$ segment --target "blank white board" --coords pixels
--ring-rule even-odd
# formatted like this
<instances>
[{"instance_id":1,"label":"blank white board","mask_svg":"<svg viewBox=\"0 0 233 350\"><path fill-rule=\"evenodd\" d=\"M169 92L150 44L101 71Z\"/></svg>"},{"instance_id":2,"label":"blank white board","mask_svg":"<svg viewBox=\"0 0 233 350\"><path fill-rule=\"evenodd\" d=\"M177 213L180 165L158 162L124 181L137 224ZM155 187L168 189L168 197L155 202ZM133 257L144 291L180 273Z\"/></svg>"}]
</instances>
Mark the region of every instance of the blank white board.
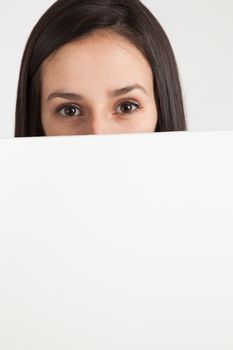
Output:
<instances>
[{"instance_id":1,"label":"blank white board","mask_svg":"<svg viewBox=\"0 0 233 350\"><path fill-rule=\"evenodd\" d=\"M167 349L192 350L221 349L233 350L233 224L233 131L216 132L169 132L165 133L22 138L0 140L0 349L9 350L64 350Z\"/></svg>"}]
</instances>

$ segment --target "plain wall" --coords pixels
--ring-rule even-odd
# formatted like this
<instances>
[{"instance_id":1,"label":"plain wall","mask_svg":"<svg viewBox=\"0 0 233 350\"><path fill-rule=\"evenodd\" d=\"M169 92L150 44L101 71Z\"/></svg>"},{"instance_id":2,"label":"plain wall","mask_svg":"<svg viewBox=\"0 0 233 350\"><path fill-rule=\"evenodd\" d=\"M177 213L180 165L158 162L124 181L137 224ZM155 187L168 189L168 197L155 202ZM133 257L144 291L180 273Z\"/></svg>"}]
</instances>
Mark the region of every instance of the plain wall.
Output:
<instances>
[{"instance_id":1,"label":"plain wall","mask_svg":"<svg viewBox=\"0 0 233 350\"><path fill-rule=\"evenodd\" d=\"M144 4L152 11L165 30L173 47L179 68L181 81L183 89L184 101L188 124L188 130L193 131L228 130L233 130L233 19L233 0L192 0L188 1L182 0L143 0ZM29 0L14 1L0 1L0 40L1 44L0 67L1 84L0 89L1 102L0 123L0 138L10 138L14 136L14 120L17 84L22 55L29 35L36 22L54 1L48 0L42 0L33 3Z\"/></svg>"}]
</instances>

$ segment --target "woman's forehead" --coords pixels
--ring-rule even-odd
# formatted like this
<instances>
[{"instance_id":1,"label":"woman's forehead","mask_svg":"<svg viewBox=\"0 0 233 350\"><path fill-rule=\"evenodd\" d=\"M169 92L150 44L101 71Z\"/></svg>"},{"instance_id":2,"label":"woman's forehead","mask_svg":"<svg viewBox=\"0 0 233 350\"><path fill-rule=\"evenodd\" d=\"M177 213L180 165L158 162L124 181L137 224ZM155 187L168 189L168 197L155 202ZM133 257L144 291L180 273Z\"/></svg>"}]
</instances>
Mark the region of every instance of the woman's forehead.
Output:
<instances>
[{"instance_id":1,"label":"woman's forehead","mask_svg":"<svg viewBox=\"0 0 233 350\"><path fill-rule=\"evenodd\" d=\"M42 70L45 77L49 78L55 75L58 76L66 76L73 75L99 77L106 78L106 73L109 80L112 75L122 74L131 75L129 74L143 75L151 73L151 67L141 52L131 43L126 39L114 33L112 34L99 32L89 35L89 36L64 45L47 59L45 61L42 66Z\"/></svg>"}]
</instances>

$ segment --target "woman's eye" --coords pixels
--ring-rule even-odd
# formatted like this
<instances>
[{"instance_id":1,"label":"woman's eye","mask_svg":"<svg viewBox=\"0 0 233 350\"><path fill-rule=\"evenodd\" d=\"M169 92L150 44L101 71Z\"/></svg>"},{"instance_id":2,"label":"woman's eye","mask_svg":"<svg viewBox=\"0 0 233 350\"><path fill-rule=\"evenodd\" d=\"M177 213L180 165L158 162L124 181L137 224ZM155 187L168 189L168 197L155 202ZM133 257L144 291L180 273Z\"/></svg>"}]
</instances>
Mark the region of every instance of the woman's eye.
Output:
<instances>
[{"instance_id":1,"label":"woman's eye","mask_svg":"<svg viewBox=\"0 0 233 350\"><path fill-rule=\"evenodd\" d=\"M59 107L57 110L57 112L60 114L65 117L70 118L76 117L80 115L80 111L78 107L74 105L66 105L62 107Z\"/></svg>"},{"instance_id":2,"label":"woman's eye","mask_svg":"<svg viewBox=\"0 0 233 350\"><path fill-rule=\"evenodd\" d=\"M71 118L75 118L80 116L81 114L79 107L73 104L68 104L57 108L56 113L57 113L68 119ZM129 100L127 101L122 102L124 103L119 104L116 110L116 113L119 114L131 114L135 112L141 108L140 104L136 101L134 100Z\"/></svg>"},{"instance_id":3,"label":"woman's eye","mask_svg":"<svg viewBox=\"0 0 233 350\"><path fill-rule=\"evenodd\" d=\"M125 102L120 104L117 109L117 113L120 114L131 114L140 108L140 105L137 103L133 101L134 102L128 101Z\"/></svg>"}]
</instances>

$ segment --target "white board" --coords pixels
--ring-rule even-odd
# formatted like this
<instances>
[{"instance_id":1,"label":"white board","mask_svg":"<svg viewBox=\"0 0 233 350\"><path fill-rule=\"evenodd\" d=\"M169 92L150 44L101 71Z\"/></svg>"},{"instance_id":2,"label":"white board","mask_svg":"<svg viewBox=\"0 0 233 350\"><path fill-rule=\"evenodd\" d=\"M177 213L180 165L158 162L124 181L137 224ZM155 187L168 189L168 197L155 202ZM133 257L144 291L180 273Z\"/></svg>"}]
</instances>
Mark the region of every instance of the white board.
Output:
<instances>
[{"instance_id":1,"label":"white board","mask_svg":"<svg viewBox=\"0 0 233 350\"><path fill-rule=\"evenodd\" d=\"M102 350L126 349L233 350L233 340L233 163L232 159L233 131L216 132L172 132L168 133L25 138L0 140L0 350L42 350L61 349Z\"/></svg>"}]
</instances>

